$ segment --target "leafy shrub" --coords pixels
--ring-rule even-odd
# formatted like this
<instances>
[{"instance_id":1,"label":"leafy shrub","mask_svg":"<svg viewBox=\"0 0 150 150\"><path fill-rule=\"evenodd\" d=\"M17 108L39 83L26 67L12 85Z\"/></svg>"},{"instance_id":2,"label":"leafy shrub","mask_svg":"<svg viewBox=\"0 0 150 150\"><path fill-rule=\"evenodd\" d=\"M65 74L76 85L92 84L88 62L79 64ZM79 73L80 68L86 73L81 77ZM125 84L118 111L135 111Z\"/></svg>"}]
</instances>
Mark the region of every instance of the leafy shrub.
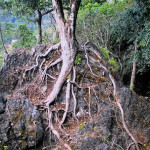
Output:
<instances>
[{"instance_id":1,"label":"leafy shrub","mask_svg":"<svg viewBox=\"0 0 150 150\"><path fill-rule=\"evenodd\" d=\"M104 56L105 59L108 59L109 57L109 50L106 50L108 49L101 47L103 48L100 48L101 51L103 56Z\"/></svg>"},{"instance_id":2,"label":"leafy shrub","mask_svg":"<svg viewBox=\"0 0 150 150\"><path fill-rule=\"evenodd\" d=\"M115 71L119 69L119 67L116 60L112 57L113 58L109 59L108 63L112 66L113 71Z\"/></svg>"},{"instance_id":3,"label":"leafy shrub","mask_svg":"<svg viewBox=\"0 0 150 150\"><path fill-rule=\"evenodd\" d=\"M77 29L77 38L78 38L80 42L89 41L95 43L99 48L102 47L109 47L110 33L111 31L110 26L111 22L111 18L118 12L122 12L126 7L127 2L125 1L121 1L115 4L113 2L109 2L101 3L98 1L89 1L85 0L82 2L83 4L78 14Z\"/></svg>"}]
</instances>

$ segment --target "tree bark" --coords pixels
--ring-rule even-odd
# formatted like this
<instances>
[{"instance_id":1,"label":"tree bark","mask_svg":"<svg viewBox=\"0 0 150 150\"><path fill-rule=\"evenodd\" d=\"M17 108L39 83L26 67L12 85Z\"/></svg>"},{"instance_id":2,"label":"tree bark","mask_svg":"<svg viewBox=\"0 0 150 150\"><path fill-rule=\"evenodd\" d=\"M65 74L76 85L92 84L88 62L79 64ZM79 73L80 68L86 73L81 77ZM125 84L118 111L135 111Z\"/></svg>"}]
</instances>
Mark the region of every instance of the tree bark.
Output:
<instances>
[{"instance_id":1,"label":"tree bark","mask_svg":"<svg viewBox=\"0 0 150 150\"><path fill-rule=\"evenodd\" d=\"M134 52L133 65L131 78L130 85L130 89L133 90L134 90L134 85L136 72L136 60L135 56L137 51L137 44L136 42Z\"/></svg>"},{"instance_id":2,"label":"tree bark","mask_svg":"<svg viewBox=\"0 0 150 150\"><path fill-rule=\"evenodd\" d=\"M54 101L57 96L59 93L62 86L71 70L74 64L75 57L78 47L78 43L75 36L75 31L77 15L81 0L72 0L70 3L71 9L69 17L68 15L68 20L65 20L63 9L62 1L60 0L52 0L53 6L55 13L56 22L58 29L59 35L61 40L62 56L61 55L63 63L62 66L60 73L57 79L51 92L47 98L46 102L47 106Z\"/></svg>"},{"instance_id":3,"label":"tree bark","mask_svg":"<svg viewBox=\"0 0 150 150\"><path fill-rule=\"evenodd\" d=\"M40 10L37 10L37 18L38 32L38 36L37 40L38 44L42 44L42 29L41 25L42 21L42 15Z\"/></svg>"}]
</instances>

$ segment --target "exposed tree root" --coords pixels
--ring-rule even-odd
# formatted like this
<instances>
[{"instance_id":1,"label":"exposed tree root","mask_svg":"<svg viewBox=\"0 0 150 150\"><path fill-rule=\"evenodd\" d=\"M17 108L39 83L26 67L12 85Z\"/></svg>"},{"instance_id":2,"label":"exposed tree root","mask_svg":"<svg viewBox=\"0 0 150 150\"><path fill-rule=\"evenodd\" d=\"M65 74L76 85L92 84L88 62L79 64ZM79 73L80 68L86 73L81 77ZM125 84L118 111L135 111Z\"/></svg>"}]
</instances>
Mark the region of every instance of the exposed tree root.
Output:
<instances>
[{"instance_id":1,"label":"exposed tree root","mask_svg":"<svg viewBox=\"0 0 150 150\"><path fill-rule=\"evenodd\" d=\"M54 127L52 121L52 113L48 107L47 109L48 113L47 111L48 116L48 120L49 122L48 127L52 133L56 136L60 143L65 146L68 150L72 150L69 145L62 140L59 133Z\"/></svg>"},{"instance_id":2,"label":"exposed tree root","mask_svg":"<svg viewBox=\"0 0 150 150\"><path fill-rule=\"evenodd\" d=\"M119 101L117 92L117 88L115 80L111 74L109 74L109 76L112 82L114 88L114 92L113 95L114 93L114 98L116 101L117 106L118 106L121 113L121 117L123 126L127 133L131 138L133 141L135 145L137 150L141 150L140 149L138 145L138 142L137 141L131 133L126 125L124 117L124 112L122 107Z\"/></svg>"},{"instance_id":3,"label":"exposed tree root","mask_svg":"<svg viewBox=\"0 0 150 150\"><path fill-rule=\"evenodd\" d=\"M131 146L135 144L133 141L132 143L130 143L127 149L128 150L129 150ZM143 145L143 144L138 142L138 144Z\"/></svg>"},{"instance_id":4,"label":"exposed tree root","mask_svg":"<svg viewBox=\"0 0 150 150\"><path fill-rule=\"evenodd\" d=\"M85 56L87 60L87 64L92 74L93 75L97 77L99 77L97 75L93 73L92 69L89 63L89 59L88 56L86 48L87 49L85 46L86 44L85 42L84 48L85 52Z\"/></svg>"},{"instance_id":5,"label":"exposed tree root","mask_svg":"<svg viewBox=\"0 0 150 150\"><path fill-rule=\"evenodd\" d=\"M66 106L65 111L63 115L63 117L60 123L60 127L64 122L65 120L67 115L70 102L70 93L71 85L70 81L71 79L71 75L69 75L69 77L67 81L66 94Z\"/></svg>"},{"instance_id":6,"label":"exposed tree root","mask_svg":"<svg viewBox=\"0 0 150 150\"><path fill-rule=\"evenodd\" d=\"M91 109L91 88L89 86L88 90L89 88L89 105L88 103L89 111L89 115L91 118L92 120Z\"/></svg>"},{"instance_id":7,"label":"exposed tree root","mask_svg":"<svg viewBox=\"0 0 150 150\"><path fill-rule=\"evenodd\" d=\"M41 64L40 66L39 64L39 58L46 57L51 51L56 50L60 47L60 43L53 45L47 50L46 51L43 55L43 53L39 53L37 56L36 54L35 63L36 61L35 65L34 65L31 67L25 70L24 74L23 75L23 79L24 79L27 73L28 72L33 70L33 74L34 72L34 71L39 65L40 67L39 71L40 70L41 72L42 68L41 70L43 64L44 64L46 60L44 59Z\"/></svg>"},{"instance_id":8,"label":"exposed tree root","mask_svg":"<svg viewBox=\"0 0 150 150\"><path fill-rule=\"evenodd\" d=\"M135 145L137 150L140 150L140 148L139 148L137 140L136 140L127 127L125 121L124 116L124 112L122 107L119 101L118 97L117 88L115 80L111 74L109 72L109 77L113 85L114 90L113 91L114 98L116 101L117 106L118 106L121 113L121 117L123 126L128 135L130 136L133 141ZM86 43L84 46L85 50L86 48L88 45L88 49L97 55L98 58L101 59L100 61L102 61L101 57L100 55L97 51L93 45L90 46L91 43ZM100 65L104 70L108 72L108 69L105 67L100 63ZM88 59L87 52L85 51L87 60L87 64L88 63ZM90 69L92 74L93 74L91 69ZM90 96L90 93L89 94Z\"/></svg>"},{"instance_id":9,"label":"exposed tree root","mask_svg":"<svg viewBox=\"0 0 150 150\"><path fill-rule=\"evenodd\" d=\"M73 115L76 120L78 120L76 116L76 113L77 101L74 91L74 85L72 84L71 88L72 86L72 94L74 102L74 104ZM74 66L73 68L73 79L72 81L74 84L76 76L76 70Z\"/></svg>"},{"instance_id":10,"label":"exposed tree root","mask_svg":"<svg viewBox=\"0 0 150 150\"><path fill-rule=\"evenodd\" d=\"M36 69L38 70L38 76L32 83L32 84L36 83L35 85L43 96L47 99L43 101L46 106L48 125L48 127L51 131L58 139L60 143L70 150L71 149L69 145L65 144L65 143L61 138L61 134L54 127L53 113L58 113L57 108L52 108L50 104L52 104L57 97L61 89L63 84L66 80L67 78L66 96L66 100L64 106L60 109L64 111L64 113L62 118L60 122L60 118L56 116L57 121L59 125L60 130L67 117L70 101L71 95L73 98L73 115L76 120L78 120L77 117L76 113L77 105L77 101L76 96L74 90L75 86L80 89L86 89L88 94L87 98L88 100L88 109L89 107L88 113L90 117L91 118L92 118L92 114L91 113L93 96L94 94L95 99L97 102L98 111L100 112L100 107L98 103L99 99L96 89L99 86L95 80L94 83L90 83L84 84L84 79L80 83L76 82L76 68L73 64L73 60L75 59L75 53L73 53L66 57L66 52L61 52L61 56L52 61L46 62L47 57L50 53L51 52L56 50L60 47L60 43L50 47L44 54L37 54L36 57L36 64L29 68L24 71L23 77L26 78L27 73L34 74ZM84 73L83 74L82 78L85 78L86 78L87 74L90 74L95 79L102 77L105 78L102 72L98 73L95 74L92 64L97 64L99 70L104 72L105 71L110 72L107 68L106 62L103 60L101 55L97 48L92 45L93 44L86 42L83 47L85 55L86 64L86 68ZM141 150L140 149L138 145L138 142L131 133L128 128L125 122L124 116L124 112L119 100L118 97L116 82L112 75L109 72L109 77L104 81L109 81L109 78L110 79L113 85L113 95L115 100L115 104L118 106L119 110L120 110L123 127L127 133L131 138L133 141L135 145L137 150ZM48 87L52 88L47 93L40 90L40 85L38 88L38 84L43 86L46 81L46 91ZM62 66L60 72L58 76L57 77L56 72L52 73L57 69L56 65L60 63L60 65L62 61ZM129 149L134 144L130 144L128 148ZM50 82L50 86L47 83ZM26 88L29 89L29 86ZM93 107L96 109L96 106ZM56 105L53 107L57 107ZM70 74L69 76L67 75ZM108 89L107 92L108 94Z\"/></svg>"}]
</instances>

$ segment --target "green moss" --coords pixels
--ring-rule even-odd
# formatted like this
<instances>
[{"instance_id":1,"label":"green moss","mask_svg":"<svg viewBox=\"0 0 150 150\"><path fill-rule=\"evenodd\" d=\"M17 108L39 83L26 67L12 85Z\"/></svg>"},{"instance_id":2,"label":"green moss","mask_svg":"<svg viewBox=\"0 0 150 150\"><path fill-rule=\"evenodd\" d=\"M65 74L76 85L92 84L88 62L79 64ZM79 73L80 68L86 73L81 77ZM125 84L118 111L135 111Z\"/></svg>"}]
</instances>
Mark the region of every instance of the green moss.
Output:
<instances>
[{"instance_id":1,"label":"green moss","mask_svg":"<svg viewBox=\"0 0 150 150\"><path fill-rule=\"evenodd\" d=\"M0 68L2 66L3 62L3 56L0 56Z\"/></svg>"},{"instance_id":2,"label":"green moss","mask_svg":"<svg viewBox=\"0 0 150 150\"><path fill-rule=\"evenodd\" d=\"M116 60L112 57L113 58L109 59L108 63L111 65L113 70L115 71L119 69L119 67Z\"/></svg>"},{"instance_id":3,"label":"green moss","mask_svg":"<svg viewBox=\"0 0 150 150\"><path fill-rule=\"evenodd\" d=\"M79 125L79 130L83 130L85 125L85 122L84 122L80 124Z\"/></svg>"},{"instance_id":4,"label":"green moss","mask_svg":"<svg viewBox=\"0 0 150 150\"><path fill-rule=\"evenodd\" d=\"M81 54L78 54L75 59L75 65L80 65L82 62L82 58Z\"/></svg>"},{"instance_id":5,"label":"green moss","mask_svg":"<svg viewBox=\"0 0 150 150\"><path fill-rule=\"evenodd\" d=\"M100 50L101 50L102 54L106 60L107 59L109 58L109 50L107 50L107 49L102 47Z\"/></svg>"},{"instance_id":6,"label":"green moss","mask_svg":"<svg viewBox=\"0 0 150 150\"><path fill-rule=\"evenodd\" d=\"M23 136L23 130L22 128L19 132L20 137L22 134Z\"/></svg>"},{"instance_id":7,"label":"green moss","mask_svg":"<svg viewBox=\"0 0 150 150\"><path fill-rule=\"evenodd\" d=\"M61 41L60 38L56 38L54 42L52 43L55 44L56 44L60 42Z\"/></svg>"},{"instance_id":8,"label":"green moss","mask_svg":"<svg viewBox=\"0 0 150 150\"><path fill-rule=\"evenodd\" d=\"M106 60L107 60L110 65L109 69L110 67L110 71L111 70L114 72L119 69L119 64L118 66L116 59L115 61L114 57L111 57L111 59L109 53L110 53L108 49L107 51L107 49L102 47L100 50L101 50L102 54Z\"/></svg>"},{"instance_id":9,"label":"green moss","mask_svg":"<svg viewBox=\"0 0 150 150\"><path fill-rule=\"evenodd\" d=\"M3 146L5 150L6 150L8 146Z\"/></svg>"}]
</instances>

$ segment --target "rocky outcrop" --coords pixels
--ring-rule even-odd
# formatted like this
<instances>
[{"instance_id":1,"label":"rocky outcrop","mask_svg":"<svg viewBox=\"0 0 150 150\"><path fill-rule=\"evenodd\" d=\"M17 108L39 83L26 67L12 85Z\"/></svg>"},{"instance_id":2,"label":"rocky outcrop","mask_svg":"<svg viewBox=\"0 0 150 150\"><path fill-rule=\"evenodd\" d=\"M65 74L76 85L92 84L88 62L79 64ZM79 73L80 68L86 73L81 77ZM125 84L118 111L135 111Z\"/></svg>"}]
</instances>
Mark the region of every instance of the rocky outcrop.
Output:
<instances>
[{"instance_id":1,"label":"rocky outcrop","mask_svg":"<svg viewBox=\"0 0 150 150\"><path fill-rule=\"evenodd\" d=\"M42 139L43 135L43 128L41 120L41 113L37 110L37 106L36 106L30 101L22 97L16 97L8 99L7 102L1 95L0 100L0 149L5 149L10 150L19 149L23 150L32 147L36 146L37 143Z\"/></svg>"},{"instance_id":2,"label":"rocky outcrop","mask_svg":"<svg viewBox=\"0 0 150 150\"><path fill-rule=\"evenodd\" d=\"M76 74L75 83L71 83L71 95L74 91L77 100L76 115L78 121L73 120L74 101L73 97L70 97L69 107L66 120L61 131L58 124L59 124L65 111L66 93L66 81L64 84L57 98L50 107L53 115L52 119L54 122L54 128L61 132L60 137L66 142L75 150L114 150L127 149L131 142L133 142L123 127L120 112L115 102L113 95L113 87L109 77L109 72L105 72L104 67L113 67L108 65L107 65L105 61L98 59L101 58L96 55L100 53L91 43L88 44L86 51L80 49L76 62L75 70ZM0 77L0 92L3 93L7 100L0 95L0 143L2 149L6 146L11 150L15 148L20 149L32 149L39 150L37 144L44 141L45 142L44 146L48 149L52 149L56 148L57 142L56 137L52 136L49 141L48 136L42 138L44 130L43 129L43 121L46 128L48 123L39 116L41 116L40 112L35 104L39 105L42 100L48 95L60 71L61 63L53 66L52 68L47 68L58 59L61 53L59 49L46 54L49 46L45 45L38 45L30 51L21 50L15 51L9 55L1 70ZM150 100L138 95L127 88L118 86L118 95L125 114L125 122L130 131L139 143L141 149L150 150L150 130L149 126L150 122ZM131 144L129 150L135 150L135 145ZM46 117L45 110L42 115L45 119ZM92 46L94 47L94 53L90 50ZM54 148L49 142L53 142ZM117 85L121 85L117 80ZM59 149L65 150L64 149L59 147Z\"/></svg>"},{"instance_id":3,"label":"rocky outcrop","mask_svg":"<svg viewBox=\"0 0 150 150\"><path fill-rule=\"evenodd\" d=\"M118 150L126 148L133 142L129 136L125 131L123 127L121 122L121 118L119 110L116 107L115 109L111 106L110 102L106 100L105 102L101 102L100 104L101 106L101 110L99 114L97 114L95 118L91 118L90 121L83 121L85 122L79 124L78 127L78 131L76 132L76 136L73 141L74 149L87 150ZM138 95L130 90L130 89L124 87L119 89L119 95L123 108L125 115L125 119L127 126L128 127L130 131L137 140L139 142L139 146L141 150L149 150L150 148L150 127L149 129L150 121L150 99L146 99L143 97ZM129 149L134 150L135 148L134 143Z\"/></svg>"},{"instance_id":4,"label":"rocky outcrop","mask_svg":"<svg viewBox=\"0 0 150 150\"><path fill-rule=\"evenodd\" d=\"M12 94L16 89L17 88L21 88L25 83L26 80L26 82L31 80L32 79L28 76L29 77L24 80L23 75L24 71L30 68L30 66L34 65L36 64L35 55L36 54L38 53L39 55L44 49L45 51L46 45L44 44L41 45L37 45L34 49L33 47L32 51L27 50L23 49L18 49L14 51L8 55L3 66L0 70L0 93L2 93L5 95Z\"/></svg>"}]
</instances>

